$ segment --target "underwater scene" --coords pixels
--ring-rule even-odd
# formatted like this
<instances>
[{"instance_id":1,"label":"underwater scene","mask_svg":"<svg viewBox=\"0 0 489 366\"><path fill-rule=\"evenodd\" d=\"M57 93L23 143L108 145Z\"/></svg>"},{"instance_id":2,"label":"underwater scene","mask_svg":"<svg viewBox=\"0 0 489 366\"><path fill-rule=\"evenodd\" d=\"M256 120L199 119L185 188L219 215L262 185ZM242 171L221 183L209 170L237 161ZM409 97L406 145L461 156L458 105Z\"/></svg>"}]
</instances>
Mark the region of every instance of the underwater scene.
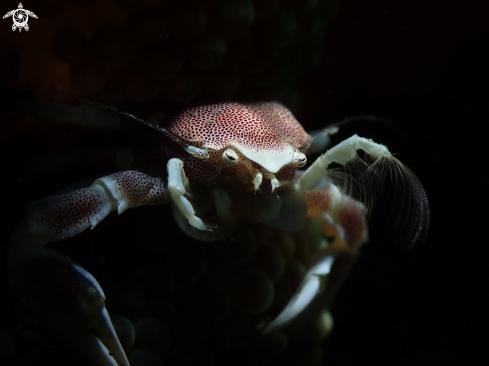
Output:
<instances>
[{"instance_id":1,"label":"underwater scene","mask_svg":"<svg viewBox=\"0 0 489 366\"><path fill-rule=\"evenodd\" d=\"M421 0L403 6L386 1L330 0L58 0L3 1L0 5L0 104L1 200L4 214L1 225L0 365L27 366L56 365L105 366L232 365L354 365L365 363L411 365L465 363L481 350L479 318L485 311L478 295L486 282L483 250L476 238L485 225L469 204L484 205L488 193L479 195L481 201L463 199L452 171L468 156L462 147L465 133L479 139L487 129L487 109L480 51L487 43L488 27L477 27L477 3L455 30L450 26L457 17L457 6L422 5ZM473 184L482 190L488 183L475 169ZM462 251L459 240L468 243ZM455 120L459 128L448 127Z\"/></svg>"}]
</instances>

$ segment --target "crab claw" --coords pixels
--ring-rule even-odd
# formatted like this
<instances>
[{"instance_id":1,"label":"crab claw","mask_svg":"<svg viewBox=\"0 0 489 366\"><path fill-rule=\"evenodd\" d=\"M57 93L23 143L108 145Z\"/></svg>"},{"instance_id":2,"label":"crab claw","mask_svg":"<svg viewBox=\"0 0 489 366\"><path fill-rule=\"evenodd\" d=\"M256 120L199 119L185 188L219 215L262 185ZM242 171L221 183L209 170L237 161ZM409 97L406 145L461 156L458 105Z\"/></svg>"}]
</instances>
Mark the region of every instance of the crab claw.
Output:
<instances>
[{"instance_id":1,"label":"crab claw","mask_svg":"<svg viewBox=\"0 0 489 366\"><path fill-rule=\"evenodd\" d=\"M105 307L105 296L100 286L92 275L67 257L46 247L39 237L33 236L24 221L16 230L11 238L8 268L11 282L19 298L35 317L39 320L46 330L57 342L70 349L75 357L83 357L89 365L98 366L130 366L127 358L122 348Z\"/></svg>"},{"instance_id":2,"label":"crab claw","mask_svg":"<svg viewBox=\"0 0 489 366\"><path fill-rule=\"evenodd\" d=\"M311 314L317 314L329 307L334 296L348 273L352 263L353 255L346 251L326 248L315 254L314 263L308 271L295 293L280 314L267 325L263 330L263 334L269 334L292 323L303 320L311 316Z\"/></svg>"}]
</instances>

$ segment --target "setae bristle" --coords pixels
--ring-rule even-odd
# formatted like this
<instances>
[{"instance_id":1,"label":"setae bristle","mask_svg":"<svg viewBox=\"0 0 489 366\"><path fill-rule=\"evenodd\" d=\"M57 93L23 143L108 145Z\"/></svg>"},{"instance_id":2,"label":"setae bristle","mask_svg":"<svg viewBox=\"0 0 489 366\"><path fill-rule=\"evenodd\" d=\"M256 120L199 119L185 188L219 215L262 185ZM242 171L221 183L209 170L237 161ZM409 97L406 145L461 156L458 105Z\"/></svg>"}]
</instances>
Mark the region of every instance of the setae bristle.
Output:
<instances>
[{"instance_id":1,"label":"setae bristle","mask_svg":"<svg viewBox=\"0 0 489 366\"><path fill-rule=\"evenodd\" d=\"M382 228L384 233L392 233L393 239L409 251L417 243L422 243L426 239L430 218L429 206L426 193L421 183L412 171L393 156L381 156L376 158L364 152L363 156L358 155L344 166L338 166L328 169L326 178L334 184L346 195L362 203L365 207L367 222L371 217L373 213L382 217Z\"/></svg>"}]
</instances>

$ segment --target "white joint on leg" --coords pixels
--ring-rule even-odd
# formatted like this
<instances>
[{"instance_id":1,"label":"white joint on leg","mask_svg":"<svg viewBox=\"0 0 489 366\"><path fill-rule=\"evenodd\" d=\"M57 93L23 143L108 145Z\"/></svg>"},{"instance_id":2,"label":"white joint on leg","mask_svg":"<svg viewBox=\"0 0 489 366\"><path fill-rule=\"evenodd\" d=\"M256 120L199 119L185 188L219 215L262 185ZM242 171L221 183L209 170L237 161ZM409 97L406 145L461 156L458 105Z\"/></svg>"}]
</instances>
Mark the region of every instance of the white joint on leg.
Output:
<instances>
[{"instance_id":1,"label":"white joint on leg","mask_svg":"<svg viewBox=\"0 0 489 366\"><path fill-rule=\"evenodd\" d=\"M96 225L100 222L111 212L115 210L117 203L114 199L111 192L107 188L103 183L98 183L96 181L89 187L93 190L97 191L101 198L103 204L99 206L99 211L93 214L89 219L91 225L91 229L94 229Z\"/></svg>"},{"instance_id":2,"label":"white joint on leg","mask_svg":"<svg viewBox=\"0 0 489 366\"><path fill-rule=\"evenodd\" d=\"M186 194L189 186L188 178L185 175L183 168L183 163L180 159L174 158L169 160L167 165L168 177L168 189L171 195L171 199L177 206L180 211L188 220L191 225L200 230L204 230L205 226L202 220L195 215L195 211L192 205L184 195Z\"/></svg>"},{"instance_id":3,"label":"white joint on leg","mask_svg":"<svg viewBox=\"0 0 489 366\"><path fill-rule=\"evenodd\" d=\"M384 156L392 156L392 155L386 146L374 142L373 140L360 137L356 136L358 137L358 143L361 149L368 153L376 158L378 158Z\"/></svg>"},{"instance_id":4,"label":"white joint on leg","mask_svg":"<svg viewBox=\"0 0 489 366\"><path fill-rule=\"evenodd\" d=\"M384 145L378 144L369 139L360 137L356 134L343 141L326 152L321 158L324 159L323 164L324 168L328 167L330 163L335 162L344 165L355 158L358 150L361 149L376 158L383 156L391 156L390 152Z\"/></svg>"},{"instance_id":5,"label":"white joint on leg","mask_svg":"<svg viewBox=\"0 0 489 366\"><path fill-rule=\"evenodd\" d=\"M111 176L106 176L96 180L92 185L92 187L96 187L96 186L105 188L109 192L112 197L117 203L117 210L118 214L120 214L129 208L129 202L127 198L125 198L121 191L118 189L117 185L114 180Z\"/></svg>"}]
</instances>

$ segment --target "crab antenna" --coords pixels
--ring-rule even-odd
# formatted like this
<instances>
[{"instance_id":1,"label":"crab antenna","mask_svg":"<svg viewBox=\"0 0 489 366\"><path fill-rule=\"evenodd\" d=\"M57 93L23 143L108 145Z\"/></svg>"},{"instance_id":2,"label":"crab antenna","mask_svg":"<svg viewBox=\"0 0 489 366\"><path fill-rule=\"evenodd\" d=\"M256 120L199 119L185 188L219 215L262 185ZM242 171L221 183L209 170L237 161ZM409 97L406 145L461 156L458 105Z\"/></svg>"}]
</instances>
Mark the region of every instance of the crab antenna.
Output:
<instances>
[{"instance_id":1,"label":"crab antenna","mask_svg":"<svg viewBox=\"0 0 489 366\"><path fill-rule=\"evenodd\" d=\"M388 128L392 131L399 137L400 137L405 144L409 144L409 139L406 133L403 128L392 120L374 115L358 115L360 116L347 117L340 121L334 123L327 126L327 128L336 127L340 127L354 123L359 122L364 122L384 126Z\"/></svg>"},{"instance_id":2,"label":"crab antenna","mask_svg":"<svg viewBox=\"0 0 489 366\"><path fill-rule=\"evenodd\" d=\"M64 92L56 91L51 93L70 97L81 102L96 106L100 108L106 109L124 116L137 121L156 130L160 132L182 147L189 153L193 155L198 155L207 158L209 157L207 152L201 149L190 146L167 130L161 127L141 118L127 112L125 112L114 107L109 106L82 98Z\"/></svg>"}]
</instances>

